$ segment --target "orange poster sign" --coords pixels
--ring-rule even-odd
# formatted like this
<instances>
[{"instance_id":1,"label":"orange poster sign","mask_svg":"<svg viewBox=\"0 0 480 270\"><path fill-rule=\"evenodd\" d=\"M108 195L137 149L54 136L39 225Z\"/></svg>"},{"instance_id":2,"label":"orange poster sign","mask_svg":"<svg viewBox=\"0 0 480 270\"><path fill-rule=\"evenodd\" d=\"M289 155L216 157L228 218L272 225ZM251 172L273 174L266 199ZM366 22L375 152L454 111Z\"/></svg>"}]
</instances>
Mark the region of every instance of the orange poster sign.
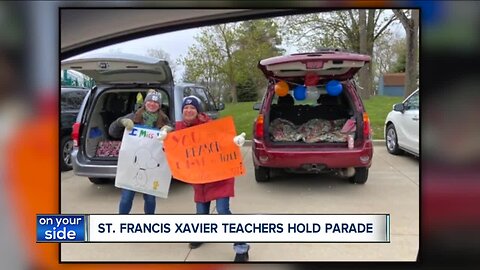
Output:
<instances>
[{"instance_id":1,"label":"orange poster sign","mask_svg":"<svg viewBox=\"0 0 480 270\"><path fill-rule=\"evenodd\" d=\"M211 121L207 123L169 133L164 142L164 147L168 163L174 178L188 183L197 184L213 182L245 174L245 170L240 149L233 141L233 137L237 135L232 117L226 117L218 120Z\"/></svg>"}]
</instances>

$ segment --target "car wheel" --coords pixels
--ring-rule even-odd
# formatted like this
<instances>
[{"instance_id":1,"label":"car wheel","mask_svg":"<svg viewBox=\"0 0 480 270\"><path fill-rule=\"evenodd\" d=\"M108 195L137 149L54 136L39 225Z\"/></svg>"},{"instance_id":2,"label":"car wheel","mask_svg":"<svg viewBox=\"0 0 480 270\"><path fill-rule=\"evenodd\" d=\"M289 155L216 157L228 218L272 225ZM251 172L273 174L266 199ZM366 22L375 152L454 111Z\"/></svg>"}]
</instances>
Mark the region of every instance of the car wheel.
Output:
<instances>
[{"instance_id":1,"label":"car wheel","mask_svg":"<svg viewBox=\"0 0 480 270\"><path fill-rule=\"evenodd\" d=\"M401 149L399 149L397 135L396 130L393 124L391 124L387 126L386 135L386 145L387 151L391 154L398 155L402 153Z\"/></svg>"},{"instance_id":2,"label":"car wheel","mask_svg":"<svg viewBox=\"0 0 480 270\"><path fill-rule=\"evenodd\" d=\"M72 169L72 160L71 153L73 149L73 141L70 136L65 136L61 139L60 148L60 165L61 171L67 171Z\"/></svg>"},{"instance_id":3,"label":"car wheel","mask_svg":"<svg viewBox=\"0 0 480 270\"><path fill-rule=\"evenodd\" d=\"M255 168L255 178L257 182L268 182L270 179L270 169L265 167L258 166L258 168Z\"/></svg>"},{"instance_id":4,"label":"car wheel","mask_svg":"<svg viewBox=\"0 0 480 270\"><path fill-rule=\"evenodd\" d=\"M349 178L350 182L352 183L359 184L364 184L367 182L368 178L368 173L369 169L364 167L358 167L356 168L355 169L355 175Z\"/></svg>"},{"instance_id":5,"label":"car wheel","mask_svg":"<svg viewBox=\"0 0 480 270\"><path fill-rule=\"evenodd\" d=\"M111 181L113 181L109 178L89 178L89 179L91 183L99 185L109 183Z\"/></svg>"}]
</instances>

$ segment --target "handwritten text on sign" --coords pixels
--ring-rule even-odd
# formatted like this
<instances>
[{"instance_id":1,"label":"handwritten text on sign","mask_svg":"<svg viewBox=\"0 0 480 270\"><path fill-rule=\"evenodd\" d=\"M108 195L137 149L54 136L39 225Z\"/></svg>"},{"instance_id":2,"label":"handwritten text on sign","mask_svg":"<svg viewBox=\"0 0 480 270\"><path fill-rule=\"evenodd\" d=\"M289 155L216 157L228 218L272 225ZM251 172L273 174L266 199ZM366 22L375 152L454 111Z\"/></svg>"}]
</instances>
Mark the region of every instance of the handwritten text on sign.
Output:
<instances>
[{"instance_id":1,"label":"handwritten text on sign","mask_svg":"<svg viewBox=\"0 0 480 270\"><path fill-rule=\"evenodd\" d=\"M167 160L174 178L189 183L196 184L214 182L240 175L244 175L245 171L240 150L233 142L233 137L237 135L232 117L227 117L196 126L172 132L167 137L164 143L164 148L167 155Z\"/></svg>"}]
</instances>

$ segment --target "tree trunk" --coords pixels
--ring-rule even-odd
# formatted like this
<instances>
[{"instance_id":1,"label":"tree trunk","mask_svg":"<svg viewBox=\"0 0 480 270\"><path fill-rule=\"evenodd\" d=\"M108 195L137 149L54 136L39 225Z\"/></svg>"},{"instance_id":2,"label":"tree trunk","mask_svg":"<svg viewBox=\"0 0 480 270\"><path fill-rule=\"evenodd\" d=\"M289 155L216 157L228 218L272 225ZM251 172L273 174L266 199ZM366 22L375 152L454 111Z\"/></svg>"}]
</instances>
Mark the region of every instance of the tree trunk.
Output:
<instances>
[{"instance_id":1,"label":"tree trunk","mask_svg":"<svg viewBox=\"0 0 480 270\"><path fill-rule=\"evenodd\" d=\"M360 54L367 54L367 30L366 13L366 9L360 9L359 12L359 22L358 22L360 42L359 51ZM359 71L359 81L360 87L359 91L361 98L365 100L369 98L369 93L370 89L368 85L369 77L369 67L365 66Z\"/></svg>"},{"instance_id":2,"label":"tree trunk","mask_svg":"<svg viewBox=\"0 0 480 270\"><path fill-rule=\"evenodd\" d=\"M228 65L228 75L231 92L232 103L237 103L238 99L237 98L237 93L236 84L233 72L233 68L232 63L231 56L229 56Z\"/></svg>"},{"instance_id":3,"label":"tree trunk","mask_svg":"<svg viewBox=\"0 0 480 270\"><path fill-rule=\"evenodd\" d=\"M412 12L411 18L409 21L409 27L406 31L407 48L406 69L405 92L405 97L409 96L412 92L416 90L417 86L417 81L418 71L417 66L418 44L418 39L419 17L419 11L415 9Z\"/></svg>"},{"instance_id":4,"label":"tree trunk","mask_svg":"<svg viewBox=\"0 0 480 270\"><path fill-rule=\"evenodd\" d=\"M230 86L231 100L233 103L237 103L237 92L235 79L233 69L233 59L231 49L231 45L232 47L231 41L227 36L227 30L225 25L223 28L220 28L222 37L224 41L226 54L227 58L227 77L229 81Z\"/></svg>"},{"instance_id":5,"label":"tree trunk","mask_svg":"<svg viewBox=\"0 0 480 270\"><path fill-rule=\"evenodd\" d=\"M405 87L404 96L406 97L412 93L416 89L417 85L417 81L418 71L417 66L418 44L419 15L419 10L414 8L411 12L411 17L410 19L406 17L405 13L399 10L392 10L399 19L405 29L407 46L405 74Z\"/></svg>"},{"instance_id":6,"label":"tree trunk","mask_svg":"<svg viewBox=\"0 0 480 270\"><path fill-rule=\"evenodd\" d=\"M375 27L375 23L374 21L375 17L376 9L370 9L368 13L367 24L367 45L366 54L371 56L371 61L363 68L366 68L368 73L367 85L368 95L367 99L368 99L376 93L374 93L375 91L373 85L373 67L374 59L373 51L374 45Z\"/></svg>"}]
</instances>

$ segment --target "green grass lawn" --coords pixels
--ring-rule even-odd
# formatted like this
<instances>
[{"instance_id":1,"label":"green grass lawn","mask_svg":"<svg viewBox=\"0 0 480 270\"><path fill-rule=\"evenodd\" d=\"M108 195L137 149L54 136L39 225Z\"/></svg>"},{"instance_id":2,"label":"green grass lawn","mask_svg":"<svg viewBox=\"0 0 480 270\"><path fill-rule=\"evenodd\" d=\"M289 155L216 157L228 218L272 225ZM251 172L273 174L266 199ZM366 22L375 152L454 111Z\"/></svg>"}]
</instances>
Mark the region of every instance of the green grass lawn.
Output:
<instances>
[{"instance_id":1,"label":"green grass lawn","mask_svg":"<svg viewBox=\"0 0 480 270\"><path fill-rule=\"evenodd\" d=\"M373 132L373 139L384 139L384 133L383 131L384 127L385 119L388 113L392 110L393 104L402 102L404 98L402 97L375 96L363 101L370 119Z\"/></svg>"},{"instance_id":2,"label":"green grass lawn","mask_svg":"<svg viewBox=\"0 0 480 270\"><path fill-rule=\"evenodd\" d=\"M243 102L234 104L233 103L225 104L225 110L221 111L220 112L221 117L232 115L233 116L236 130L239 135L242 131L246 133L246 139L250 140L252 139L253 123L257 116L259 111L253 109L253 105L257 102Z\"/></svg>"},{"instance_id":3,"label":"green grass lawn","mask_svg":"<svg viewBox=\"0 0 480 270\"><path fill-rule=\"evenodd\" d=\"M364 100L368 115L369 115L373 131L373 139L383 139L383 127L386 116L391 110L393 104L401 102L404 97L396 97L376 96L371 98L368 100ZM243 103L231 104L225 104L225 110L221 111L221 117L232 115L233 116L237 133L245 132L248 140L252 139L252 132L253 128L252 125L259 112L253 109L253 105L257 102L241 102Z\"/></svg>"}]
</instances>

